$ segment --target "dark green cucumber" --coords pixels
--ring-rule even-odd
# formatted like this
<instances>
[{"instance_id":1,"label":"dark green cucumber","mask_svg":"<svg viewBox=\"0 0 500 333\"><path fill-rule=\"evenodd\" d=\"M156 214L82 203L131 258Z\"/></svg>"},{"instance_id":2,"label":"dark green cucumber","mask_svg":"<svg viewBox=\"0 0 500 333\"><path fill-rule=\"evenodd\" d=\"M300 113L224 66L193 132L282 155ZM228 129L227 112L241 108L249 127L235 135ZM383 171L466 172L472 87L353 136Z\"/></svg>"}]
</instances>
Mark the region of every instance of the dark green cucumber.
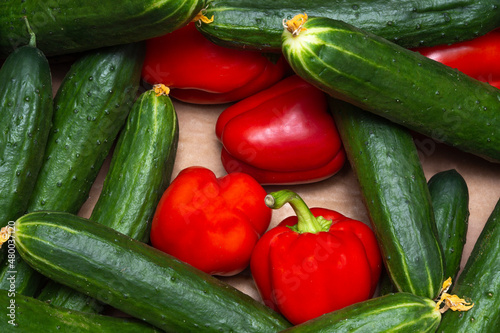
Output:
<instances>
[{"instance_id":1,"label":"dark green cucumber","mask_svg":"<svg viewBox=\"0 0 500 333\"><path fill-rule=\"evenodd\" d=\"M28 18L34 31L37 36L39 48L47 55L62 54L121 44L126 44L140 41L165 34L189 23L200 11L204 5L204 0L165 0L161 1L143 0L132 0L120 1L119 5L114 0L91 0L83 1L61 0L40 1L34 0L2 0L0 6L0 59L7 56L14 49L20 45L26 44L29 37L25 30L23 16Z\"/></svg>"},{"instance_id":2,"label":"dark green cucumber","mask_svg":"<svg viewBox=\"0 0 500 333\"><path fill-rule=\"evenodd\" d=\"M475 1L471 0L439 0L433 1L423 0L419 1L407 0L398 1L396 6L393 2L382 0L359 0L355 1L335 0L331 1L319 0L302 1L298 0L279 0L275 1L261 0L210 0L208 4L206 15L215 19L210 23L201 23L199 28L208 38L221 45L241 48L274 51L279 51L281 47L282 21L290 19L295 15L305 13L310 16L321 16L346 22L399 44L404 47L428 46L446 44L474 38L500 26L500 10L498 0Z\"/></svg>"},{"instance_id":3,"label":"dark green cucumber","mask_svg":"<svg viewBox=\"0 0 500 333\"><path fill-rule=\"evenodd\" d=\"M40 169L43 162L43 156L52 123L53 106L52 101L52 82L49 64L44 54L37 48L33 39L30 45L19 48L8 57L0 69L0 226L6 226L8 221L14 220L25 213L32 192Z\"/></svg>"},{"instance_id":4,"label":"dark green cucumber","mask_svg":"<svg viewBox=\"0 0 500 333\"><path fill-rule=\"evenodd\" d=\"M13 294L6 291L0 290L0 304L2 304L4 317L0 322L0 330L2 333L15 332L68 332L77 333L100 332L112 332L135 333L139 332L150 333L156 332L160 333L161 331L141 321L130 318L122 318L81 313L50 305L30 297L17 294Z\"/></svg>"},{"instance_id":5,"label":"dark green cucumber","mask_svg":"<svg viewBox=\"0 0 500 333\"><path fill-rule=\"evenodd\" d=\"M142 242L133 239L101 224L65 212L32 212L16 220L14 238L17 247L24 260L49 278L96 298L105 303L134 317L140 318L165 331L182 332L211 332L215 331L236 332L276 332L291 326L284 318L261 303L218 279L200 271Z\"/></svg>"},{"instance_id":6,"label":"dark green cucumber","mask_svg":"<svg viewBox=\"0 0 500 333\"><path fill-rule=\"evenodd\" d=\"M36 295L40 289L45 279L24 262L19 254L15 249L15 245L10 243L4 245L8 254L0 267L0 290L6 290L21 295L29 296L31 297Z\"/></svg>"},{"instance_id":7,"label":"dark green cucumber","mask_svg":"<svg viewBox=\"0 0 500 333\"><path fill-rule=\"evenodd\" d=\"M144 45L140 43L123 45L96 50L84 55L74 63L64 78L54 100L54 111L53 128L50 134L45 155L45 159L28 206L28 211L45 210L56 210L77 213L87 198L91 187L114 141L125 122L135 99L140 82L140 74L144 52Z\"/></svg>"},{"instance_id":8,"label":"dark green cucumber","mask_svg":"<svg viewBox=\"0 0 500 333\"><path fill-rule=\"evenodd\" d=\"M143 93L135 103L115 148L109 170L104 181L102 191L89 219L108 226L124 234L141 241L148 243L152 217L161 196L170 182L176 155L179 132L178 121L174 107L170 98L164 92L158 96L154 89Z\"/></svg>"},{"instance_id":9,"label":"dark green cucumber","mask_svg":"<svg viewBox=\"0 0 500 333\"><path fill-rule=\"evenodd\" d=\"M437 228L438 238L442 247L445 266L444 275L444 279L451 278L453 282L460 269L460 265L467 234L469 214L469 196L468 187L464 179L455 169L438 172L429 179L428 184Z\"/></svg>"},{"instance_id":10,"label":"dark green cucumber","mask_svg":"<svg viewBox=\"0 0 500 333\"><path fill-rule=\"evenodd\" d=\"M126 125L122 131L115 147L109 170L104 181L102 192L91 214L91 220L108 226L126 235L144 242L149 240L150 225L155 209L162 194L169 184L175 159L178 139L178 121L174 107L169 97L163 93L159 95L152 89L143 93L135 103L129 115ZM70 288L51 281L42 291L38 299L51 302L53 304L80 311L99 312L102 308L96 305L96 301Z\"/></svg>"},{"instance_id":11,"label":"dark green cucumber","mask_svg":"<svg viewBox=\"0 0 500 333\"><path fill-rule=\"evenodd\" d=\"M295 36L285 28L282 37L284 54L294 71L307 81L336 98L347 101L415 131L463 150L486 158L490 160L500 161L500 118L497 111L500 106L500 90L486 83L481 82L451 68L346 23L326 18L310 17L303 25L303 29Z\"/></svg>"},{"instance_id":12,"label":"dark green cucumber","mask_svg":"<svg viewBox=\"0 0 500 333\"><path fill-rule=\"evenodd\" d=\"M441 319L441 314L433 300L408 293L392 293L355 304L333 312L332 312L285 330L282 332L313 333L355 333L400 332L434 332L438 326Z\"/></svg>"},{"instance_id":13,"label":"dark green cucumber","mask_svg":"<svg viewBox=\"0 0 500 333\"><path fill-rule=\"evenodd\" d=\"M377 237L387 271L397 291L406 292L433 299L438 295L442 287L444 267L440 245L437 240L436 229L429 190L413 139L408 130L381 117L372 114L345 102L331 98L329 103L345 148L347 156L358 180L363 198L375 233Z\"/></svg>"},{"instance_id":14,"label":"dark green cucumber","mask_svg":"<svg viewBox=\"0 0 500 333\"><path fill-rule=\"evenodd\" d=\"M463 270L454 284L450 293L463 298L474 305L471 309L465 312L446 311L443 315L442 321L437 331L440 332L495 333L500 331L500 286L500 199L489 217L481 233L478 238Z\"/></svg>"}]
</instances>

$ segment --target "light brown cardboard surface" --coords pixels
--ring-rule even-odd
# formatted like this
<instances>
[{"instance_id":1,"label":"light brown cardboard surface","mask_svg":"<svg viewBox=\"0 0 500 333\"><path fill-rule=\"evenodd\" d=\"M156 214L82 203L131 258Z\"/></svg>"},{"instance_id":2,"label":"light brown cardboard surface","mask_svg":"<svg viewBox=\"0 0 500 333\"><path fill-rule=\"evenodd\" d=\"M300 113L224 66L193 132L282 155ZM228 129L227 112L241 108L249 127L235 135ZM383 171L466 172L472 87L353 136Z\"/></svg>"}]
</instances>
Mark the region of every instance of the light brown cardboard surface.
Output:
<instances>
[{"instance_id":1,"label":"light brown cardboard surface","mask_svg":"<svg viewBox=\"0 0 500 333\"><path fill-rule=\"evenodd\" d=\"M435 142L429 138L416 136L416 142L427 179L437 172L455 168L465 179L469 188L470 204L469 226L462 264L462 268L486 221L500 197L500 164L491 163L476 156L464 153L447 146ZM183 168L195 165L204 166L214 171L220 177L226 174L220 161L221 146L215 135L215 123L219 114L228 105L204 106L187 104L173 100L179 119L180 137L176 161L173 173L173 179ZM336 210L347 216L369 224L367 213L362 201L359 186L350 166L346 164L340 172L327 180L317 183L286 187L297 192L310 207L318 206ZM88 200L82 208L79 215L88 217L99 195L109 163L107 159L92 189ZM260 299L248 270L237 276L223 279L256 299ZM53 65L54 94L69 65L65 64ZM273 213L271 228L294 212L288 205ZM269 192L286 186L265 186Z\"/></svg>"}]
</instances>

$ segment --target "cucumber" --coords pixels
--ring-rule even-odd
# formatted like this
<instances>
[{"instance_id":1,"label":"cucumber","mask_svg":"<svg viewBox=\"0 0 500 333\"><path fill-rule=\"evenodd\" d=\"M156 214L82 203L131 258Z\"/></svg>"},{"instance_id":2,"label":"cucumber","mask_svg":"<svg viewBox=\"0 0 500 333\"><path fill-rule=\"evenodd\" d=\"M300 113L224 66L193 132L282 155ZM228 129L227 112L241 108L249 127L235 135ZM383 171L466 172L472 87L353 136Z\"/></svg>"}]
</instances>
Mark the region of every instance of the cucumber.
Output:
<instances>
[{"instance_id":1,"label":"cucumber","mask_svg":"<svg viewBox=\"0 0 500 333\"><path fill-rule=\"evenodd\" d=\"M498 200L483 229L476 242L463 270L456 281L450 294L454 294L474 304L470 310L462 313L447 310L443 315L442 321L437 332L463 332L472 333L476 332L487 333L499 332L500 326L500 284L500 200Z\"/></svg>"},{"instance_id":2,"label":"cucumber","mask_svg":"<svg viewBox=\"0 0 500 333\"><path fill-rule=\"evenodd\" d=\"M135 103L115 148L109 170L104 181L102 191L89 219L108 226L133 238L148 243L152 217L160 199L170 182L176 155L179 134L178 119L170 97L163 92L158 94L154 89L143 93Z\"/></svg>"},{"instance_id":3,"label":"cucumber","mask_svg":"<svg viewBox=\"0 0 500 333\"><path fill-rule=\"evenodd\" d=\"M8 251L6 258L2 263L0 267L0 290L6 290L21 295L29 296L31 297L37 294L45 280L43 276L40 275L24 262L13 244L5 245L5 246Z\"/></svg>"},{"instance_id":4,"label":"cucumber","mask_svg":"<svg viewBox=\"0 0 500 333\"><path fill-rule=\"evenodd\" d=\"M493 161L500 161L500 118L497 113L500 102L500 90L486 83L481 82L442 64L344 22L318 17L303 19L303 25L297 18L287 22L293 31L292 25L301 26L295 35L284 29L282 50L293 70L307 81L334 97L352 103L363 109L381 116L427 136Z\"/></svg>"},{"instance_id":5,"label":"cucumber","mask_svg":"<svg viewBox=\"0 0 500 333\"><path fill-rule=\"evenodd\" d=\"M14 220L26 212L29 199L33 191L38 174L43 162L43 155L51 128L53 108L52 101L52 79L48 61L43 53L36 46L36 41L34 35L29 45L19 48L8 57L0 69L0 226L5 226L9 221Z\"/></svg>"},{"instance_id":6,"label":"cucumber","mask_svg":"<svg viewBox=\"0 0 500 333\"><path fill-rule=\"evenodd\" d=\"M442 286L444 270L441 247L437 239L437 233L428 186L412 136L408 130L383 118L360 109L349 103L330 98L330 107L352 168L358 180L371 223L378 240L387 272L397 291L406 292L433 299L439 294Z\"/></svg>"},{"instance_id":7,"label":"cucumber","mask_svg":"<svg viewBox=\"0 0 500 333\"><path fill-rule=\"evenodd\" d=\"M455 169L438 172L429 179L428 184L437 227L438 238L440 242L443 252L445 266L444 275L444 279L451 278L453 282L460 269L460 265L467 234L469 214L469 196L467 184L464 179Z\"/></svg>"},{"instance_id":8,"label":"cucumber","mask_svg":"<svg viewBox=\"0 0 500 333\"><path fill-rule=\"evenodd\" d=\"M140 81L140 75L144 53L144 43L123 45L96 50L84 55L71 66L54 98L54 111L53 128L50 134L44 161L28 205L28 211L45 210L56 210L77 213L87 198L91 187L114 141L125 122L136 96Z\"/></svg>"},{"instance_id":9,"label":"cucumber","mask_svg":"<svg viewBox=\"0 0 500 333\"><path fill-rule=\"evenodd\" d=\"M354 1L336 0L331 1L317 0L302 1L298 0L279 0L275 1L261 0L210 0L205 15L214 18L213 22L199 25L199 30L215 43L229 47L275 51L280 51L281 47L282 21L290 19L295 15L306 12L309 16L321 16L346 22L408 48L447 44L469 39L487 33L500 25L500 10L498 0L475 1L471 0L444 0L428 1L399 0L396 4L383 0L358 0Z\"/></svg>"},{"instance_id":10,"label":"cucumber","mask_svg":"<svg viewBox=\"0 0 500 333\"><path fill-rule=\"evenodd\" d=\"M4 333L11 332L68 332L77 333L100 332L114 332L131 333L142 332L147 333L162 332L152 326L131 318L122 318L73 312L59 307L55 307L27 296L16 294L12 294L6 291L0 290L0 304L6 305L3 311L4 317L0 322L0 331Z\"/></svg>"},{"instance_id":11,"label":"cucumber","mask_svg":"<svg viewBox=\"0 0 500 333\"><path fill-rule=\"evenodd\" d=\"M368 333L389 332L434 332L438 326L441 319L441 313L436 307L436 303L430 299L418 296L408 293L392 293L385 295L370 299L321 316L283 331L283 333L296 332L304 333L308 332L315 333L325 333L329 332L334 333L360 333L364 332Z\"/></svg>"},{"instance_id":12,"label":"cucumber","mask_svg":"<svg viewBox=\"0 0 500 333\"><path fill-rule=\"evenodd\" d=\"M64 212L32 212L17 219L13 236L20 254L24 260L49 278L96 298L105 303L134 317L139 318L165 331L182 332L276 332L291 326L283 317L261 303L218 279L200 271L144 243L133 239L101 224Z\"/></svg>"},{"instance_id":13,"label":"cucumber","mask_svg":"<svg viewBox=\"0 0 500 333\"><path fill-rule=\"evenodd\" d=\"M0 59L5 57L14 49L26 43L29 38L25 30L23 16L27 16L37 37L39 48L48 56L71 53L108 46L137 42L168 33L189 23L200 11L204 5L204 0L186 0L182 1L170 0L159 1L147 0L138 1L134 0L120 1L119 6L114 0L89 0L85 1L57 0L42 1L32 0L2 0L0 6Z\"/></svg>"},{"instance_id":14,"label":"cucumber","mask_svg":"<svg viewBox=\"0 0 500 333\"><path fill-rule=\"evenodd\" d=\"M175 160L179 131L178 126L178 121L174 107L170 99L165 93L157 94L155 90L150 90L143 93L135 103L128 118L126 125L122 131L115 147L109 170L104 181L102 192L91 214L91 220L108 226L137 240L148 242L152 217L161 196L169 184ZM75 310L93 312L99 312L103 309L96 301L66 286L50 281L37 298L53 304Z\"/></svg>"}]
</instances>

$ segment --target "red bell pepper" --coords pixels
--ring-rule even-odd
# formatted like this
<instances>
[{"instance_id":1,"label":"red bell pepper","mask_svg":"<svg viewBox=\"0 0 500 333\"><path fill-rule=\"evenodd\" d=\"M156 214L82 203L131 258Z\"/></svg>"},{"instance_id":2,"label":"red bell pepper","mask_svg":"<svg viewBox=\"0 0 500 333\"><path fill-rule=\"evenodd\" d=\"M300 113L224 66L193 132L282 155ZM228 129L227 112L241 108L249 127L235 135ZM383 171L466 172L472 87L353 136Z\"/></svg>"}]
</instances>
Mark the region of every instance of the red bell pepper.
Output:
<instances>
[{"instance_id":1,"label":"red bell pepper","mask_svg":"<svg viewBox=\"0 0 500 333\"><path fill-rule=\"evenodd\" d=\"M495 87L500 88L500 29L497 29L471 40L460 42L454 44L430 47L415 48L414 50L427 57L442 63L448 66L456 69L480 81L487 82Z\"/></svg>"},{"instance_id":2,"label":"red bell pepper","mask_svg":"<svg viewBox=\"0 0 500 333\"><path fill-rule=\"evenodd\" d=\"M250 266L255 283L265 304L280 312L293 324L298 324L324 314L367 299L373 296L381 272L382 260L377 241L372 230L362 222L348 218L338 212L322 208L308 208L302 199L294 192L286 190L271 193L265 198L267 206L277 209L287 203L291 205L297 215L289 217L263 235L258 242L252 255Z\"/></svg>"},{"instance_id":3,"label":"red bell pepper","mask_svg":"<svg viewBox=\"0 0 500 333\"><path fill-rule=\"evenodd\" d=\"M236 173L217 178L211 170L203 167L190 167L181 171L162 195L153 218L150 238L153 246L209 274L224 276L235 275L248 267L251 254L258 239L268 229L271 219L271 210L263 203L266 193L262 186L247 174Z\"/></svg>"},{"instance_id":4,"label":"red bell pepper","mask_svg":"<svg viewBox=\"0 0 500 333\"><path fill-rule=\"evenodd\" d=\"M325 179L337 173L345 163L345 153L333 119L329 112L325 94L296 75L293 75L279 82L271 87L226 108L219 116L216 125L216 135L222 143L222 163L227 172L244 172L249 174L262 184L296 184L313 182Z\"/></svg>"},{"instance_id":5,"label":"red bell pepper","mask_svg":"<svg viewBox=\"0 0 500 333\"><path fill-rule=\"evenodd\" d=\"M289 67L281 55L273 55L276 59L272 60L267 56L259 52L226 48L215 44L207 39L197 30L194 22L163 36L151 39L146 41L146 53L142 73L142 79L149 84L163 83L171 89L170 96L185 102L200 104L216 104L237 101L268 87L283 78Z\"/></svg>"}]
</instances>

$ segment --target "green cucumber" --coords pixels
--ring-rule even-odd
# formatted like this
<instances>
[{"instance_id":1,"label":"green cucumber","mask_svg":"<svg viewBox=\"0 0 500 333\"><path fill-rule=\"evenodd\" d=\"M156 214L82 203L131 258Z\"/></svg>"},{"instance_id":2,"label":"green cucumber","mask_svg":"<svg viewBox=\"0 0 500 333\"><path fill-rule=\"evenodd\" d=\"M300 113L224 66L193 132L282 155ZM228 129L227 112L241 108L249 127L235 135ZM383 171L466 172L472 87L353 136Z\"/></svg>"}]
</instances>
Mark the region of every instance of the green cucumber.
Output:
<instances>
[{"instance_id":1,"label":"green cucumber","mask_svg":"<svg viewBox=\"0 0 500 333\"><path fill-rule=\"evenodd\" d=\"M285 28L282 37L282 50L293 70L304 79L334 97L349 102L422 134L490 160L500 161L500 118L497 113L500 103L500 90L486 83L481 82L442 64L344 22L318 17L311 17L305 21L298 33L294 35ZM300 23L293 19L287 25L296 22L298 27Z\"/></svg>"},{"instance_id":2,"label":"green cucumber","mask_svg":"<svg viewBox=\"0 0 500 333\"><path fill-rule=\"evenodd\" d=\"M175 159L178 139L178 121L174 107L169 97L164 94L158 95L153 89L143 93L135 103L129 115L126 125L122 131L115 147L109 170L104 181L102 192L91 214L91 220L108 226L139 241L148 242L152 217L162 194L169 184ZM56 305L79 311L99 312L102 307L97 306L96 301L66 286L50 281L37 298Z\"/></svg>"},{"instance_id":3,"label":"green cucumber","mask_svg":"<svg viewBox=\"0 0 500 333\"><path fill-rule=\"evenodd\" d=\"M8 221L14 220L26 212L29 199L33 191L38 174L43 162L43 157L52 122L53 105L52 94L52 80L49 64L45 56L37 47L34 36L31 43L18 49L9 56L3 64L0 70L0 226L6 226Z\"/></svg>"},{"instance_id":4,"label":"green cucumber","mask_svg":"<svg viewBox=\"0 0 500 333\"><path fill-rule=\"evenodd\" d=\"M166 189L170 182L176 155L179 132L178 121L174 107L170 98L165 93L158 95L153 89L143 93L135 103L115 148L109 170L104 181L102 191L89 219L108 226L139 241L148 242L152 218L161 196Z\"/></svg>"},{"instance_id":5,"label":"green cucumber","mask_svg":"<svg viewBox=\"0 0 500 333\"><path fill-rule=\"evenodd\" d=\"M469 195L467 185L464 178L454 169L437 173L429 179L428 184L437 227L438 238L440 242L443 252L445 266L444 277L446 279L451 277L453 281L460 269L460 265L467 234L469 214Z\"/></svg>"},{"instance_id":6,"label":"green cucumber","mask_svg":"<svg viewBox=\"0 0 500 333\"><path fill-rule=\"evenodd\" d=\"M413 138L408 130L383 118L365 111L345 102L331 98L330 106L345 148L347 156L358 180L371 223L378 240L387 272L397 291L406 292L433 299L439 294L444 280L443 275L444 268L441 248L438 240L432 205L427 183Z\"/></svg>"},{"instance_id":7,"label":"green cucumber","mask_svg":"<svg viewBox=\"0 0 500 333\"><path fill-rule=\"evenodd\" d=\"M131 333L142 332L146 333L161 332L159 329L132 318L121 318L108 316L87 314L68 310L60 307L55 307L30 297L17 294L13 294L6 291L0 290L0 304L4 305L3 310L4 317L0 322L0 330L2 333L15 332L68 332L77 333L100 332L114 332Z\"/></svg>"},{"instance_id":8,"label":"green cucumber","mask_svg":"<svg viewBox=\"0 0 500 333\"><path fill-rule=\"evenodd\" d=\"M165 331L184 332L212 332L216 331L237 332L277 332L291 325L280 315L256 300L216 278L200 271L142 242L133 239L101 224L65 212L33 212L23 216L16 221L13 236L17 247L23 259L47 277L97 299L134 317L139 318Z\"/></svg>"},{"instance_id":9,"label":"green cucumber","mask_svg":"<svg viewBox=\"0 0 500 333\"><path fill-rule=\"evenodd\" d=\"M91 187L120 130L123 126L134 101L140 82L140 74L144 52L144 45L140 43L123 45L96 50L84 55L71 66L54 98L54 111L53 128L50 134L43 164L28 206L28 211L45 210L56 210L77 213L87 198Z\"/></svg>"},{"instance_id":10,"label":"green cucumber","mask_svg":"<svg viewBox=\"0 0 500 333\"><path fill-rule=\"evenodd\" d=\"M355 333L400 332L435 332L441 320L441 314L433 300L408 293L392 293L365 301L357 303L339 310L332 312L285 330L283 332L292 333L290 332L304 333L308 332L315 333Z\"/></svg>"},{"instance_id":11,"label":"green cucumber","mask_svg":"<svg viewBox=\"0 0 500 333\"><path fill-rule=\"evenodd\" d=\"M483 229L476 242L463 270L454 284L451 293L475 305L471 309L465 312L446 311L443 315L442 321L437 332L441 332L494 333L499 332L500 326L500 283L500 200L498 200Z\"/></svg>"},{"instance_id":12,"label":"green cucumber","mask_svg":"<svg viewBox=\"0 0 500 333\"><path fill-rule=\"evenodd\" d=\"M5 0L0 2L0 55L0 59L7 56L15 48L26 43L29 37L25 30L23 16L28 18L37 37L39 48L48 56L70 53L109 46L137 42L168 33L189 23L200 11L204 5L204 0L165 0L161 1L143 0L130 0L122 1L118 4L113 0L89 0L85 1L57 0L42 1L32 0Z\"/></svg>"},{"instance_id":13,"label":"green cucumber","mask_svg":"<svg viewBox=\"0 0 500 333\"><path fill-rule=\"evenodd\" d=\"M482 35L500 26L500 10L498 0L475 1L471 0L446 0L426 1L400 0L396 4L383 0L358 0L354 1L336 0L331 1L317 0L302 1L298 0L279 0L275 1L261 0L210 0L205 15L215 19L210 23L201 23L199 30L216 43L231 47L272 51L281 51L282 19L291 19L294 15L305 13L310 16L319 16L344 21L408 48L420 46L429 46L453 43Z\"/></svg>"},{"instance_id":14,"label":"green cucumber","mask_svg":"<svg viewBox=\"0 0 500 333\"><path fill-rule=\"evenodd\" d=\"M24 262L13 244L9 244L4 245L4 246L8 252L6 258L2 263L0 267L0 290L6 290L21 295L29 296L31 297L37 294L45 279Z\"/></svg>"}]
</instances>

